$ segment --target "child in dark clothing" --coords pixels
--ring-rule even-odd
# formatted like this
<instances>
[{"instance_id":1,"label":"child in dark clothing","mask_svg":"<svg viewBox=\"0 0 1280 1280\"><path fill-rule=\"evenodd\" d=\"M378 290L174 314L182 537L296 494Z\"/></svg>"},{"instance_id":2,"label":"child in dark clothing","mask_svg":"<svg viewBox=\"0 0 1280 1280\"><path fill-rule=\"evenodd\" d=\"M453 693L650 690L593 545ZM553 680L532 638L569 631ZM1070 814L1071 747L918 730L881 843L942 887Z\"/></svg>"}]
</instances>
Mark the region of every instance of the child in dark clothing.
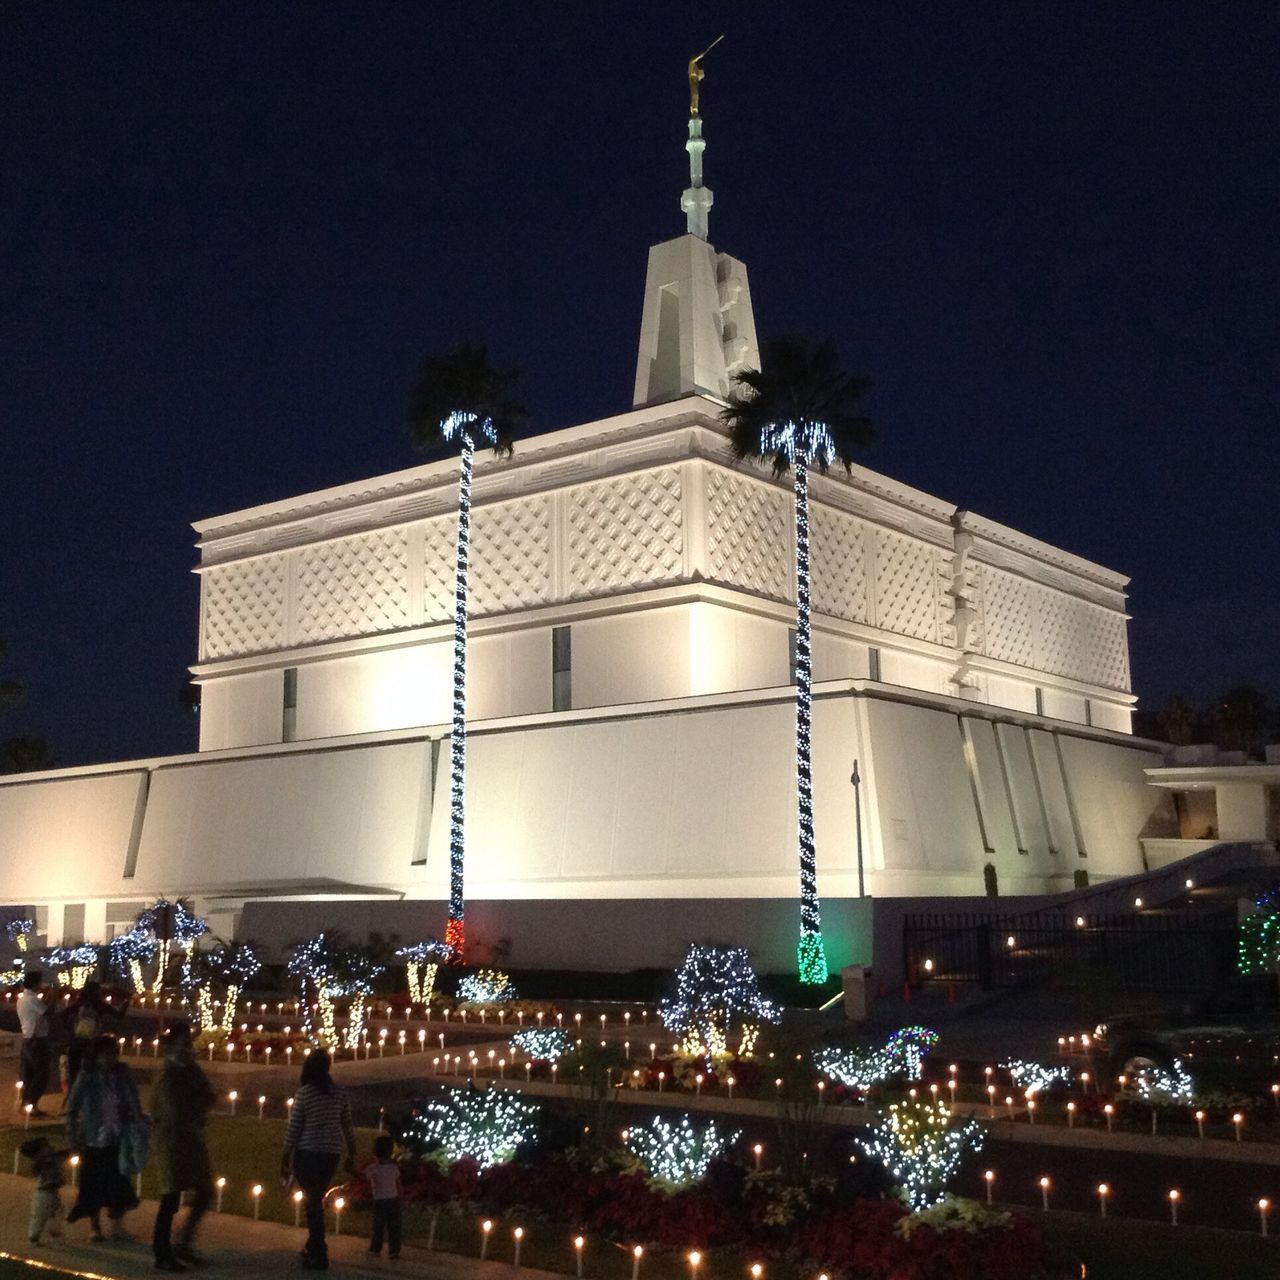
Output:
<instances>
[{"instance_id":1,"label":"child in dark clothing","mask_svg":"<svg viewBox=\"0 0 1280 1280\"><path fill-rule=\"evenodd\" d=\"M24 1142L20 1148L21 1153L32 1164L36 1179L27 1239L33 1244L39 1244L41 1236L47 1226L50 1236L60 1236L63 1213L60 1190L65 1183L64 1164L70 1152L66 1150L55 1150L45 1137L37 1137Z\"/></svg>"},{"instance_id":2,"label":"child in dark clothing","mask_svg":"<svg viewBox=\"0 0 1280 1280\"><path fill-rule=\"evenodd\" d=\"M374 1142L375 1161L364 1170L373 1195L373 1231L369 1252L376 1255L381 1253L384 1235L387 1241L389 1258L394 1260L399 1257L401 1245L401 1178L399 1165L391 1158L395 1146L390 1135L380 1135Z\"/></svg>"}]
</instances>

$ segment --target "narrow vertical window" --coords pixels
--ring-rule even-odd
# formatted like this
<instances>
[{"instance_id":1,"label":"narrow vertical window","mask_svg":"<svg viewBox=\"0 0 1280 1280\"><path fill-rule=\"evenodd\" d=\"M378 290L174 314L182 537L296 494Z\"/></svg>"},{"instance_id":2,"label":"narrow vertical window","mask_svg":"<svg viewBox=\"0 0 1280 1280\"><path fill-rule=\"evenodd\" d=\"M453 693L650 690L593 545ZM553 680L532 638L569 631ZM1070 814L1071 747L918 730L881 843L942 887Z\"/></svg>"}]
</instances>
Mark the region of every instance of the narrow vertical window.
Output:
<instances>
[{"instance_id":1,"label":"narrow vertical window","mask_svg":"<svg viewBox=\"0 0 1280 1280\"><path fill-rule=\"evenodd\" d=\"M788 684L795 685L797 681L797 630L789 627L788 634Z\"/></svg>"},{"instance_id":2,"label":"narrow vertical window","mask_svg":"<svg viewBox=\"0 0 1280 1280\"><path fill-rule=\"evenodd\" d=\"M569 626L560 626L552 629L552 649L553 711L571 710L572 700L571 656L571 639Z\"/></svg>"},{"instance_id":3,"label":"narrow vertical window","mask_svg":"<svg viewBox=\"0 0 1280 1280\"><path fill-rule=\"evenodd\" d=\"M881 682L881 674L880 651L878 647L870 647L868 650L868 678L872 681Z\"/></svg>"},{"instance_id":4,"label":"narrow vertical window","mask_svg":"<svg viewBox=\"0 0 1280 1280\"><path fill-rule=\"evenodd\" d=\"M297 668L285 668L283 674L283 703L282 726L282 742L292 742L296 740L297 690Z\"/></svg>"}]
</instances>

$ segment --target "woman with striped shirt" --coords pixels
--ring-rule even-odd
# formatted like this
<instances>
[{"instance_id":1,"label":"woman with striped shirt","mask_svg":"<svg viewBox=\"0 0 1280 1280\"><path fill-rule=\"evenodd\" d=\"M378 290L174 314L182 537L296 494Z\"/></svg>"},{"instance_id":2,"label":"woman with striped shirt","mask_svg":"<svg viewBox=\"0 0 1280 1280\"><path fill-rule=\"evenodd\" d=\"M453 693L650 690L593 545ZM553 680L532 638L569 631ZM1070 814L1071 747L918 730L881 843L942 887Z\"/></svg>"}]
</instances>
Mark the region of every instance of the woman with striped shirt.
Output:
<instances>
[{"instance_id":1,"label":"woman with striped shirt","mask_svg":"<svg viewBox=\"0 0 1280 1280\"><path fill-rule=\"evenodd\" d=\"M350 1105L346 1092L334 1083L331 1076L331 1059L326 1051L311 1052L304 1064L285 1139L281 1170L283 1179L293 1178L303 1192L308 1234L302 1257L302 1268L310 1270L328 1270L328 1259L325 1232L324 1199L345 1147L347 1171L354 1175L356 1148Z\"/></svg>"}]
</instances>

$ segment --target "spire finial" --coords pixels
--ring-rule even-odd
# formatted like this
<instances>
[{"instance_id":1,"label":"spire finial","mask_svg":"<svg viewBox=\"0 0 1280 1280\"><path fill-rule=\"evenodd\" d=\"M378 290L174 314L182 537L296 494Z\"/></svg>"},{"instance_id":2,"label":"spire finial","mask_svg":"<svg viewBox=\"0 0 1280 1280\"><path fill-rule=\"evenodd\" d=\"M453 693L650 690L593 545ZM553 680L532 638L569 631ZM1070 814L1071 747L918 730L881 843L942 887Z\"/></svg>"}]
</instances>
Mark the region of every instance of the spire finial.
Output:
<instances>
[{"instance_id":1,"label":"spire finial","mask_svg":"<svg viewBox=\"0 0 1280 1280\"><path fill-rule=\"evenodd\" d=\"M688 76L690 91L690 114L686 147L690 160L690 186L682 195L681 206L687 217L687 232L705 240L708 236L708 214L713 201L713 193L702 184L702 156L706 144L702 137L700 111L700 84L705 75L701 60L725 37L721 35L699 54L690 59L688 66Z\"/></svg>"}]
</instances>

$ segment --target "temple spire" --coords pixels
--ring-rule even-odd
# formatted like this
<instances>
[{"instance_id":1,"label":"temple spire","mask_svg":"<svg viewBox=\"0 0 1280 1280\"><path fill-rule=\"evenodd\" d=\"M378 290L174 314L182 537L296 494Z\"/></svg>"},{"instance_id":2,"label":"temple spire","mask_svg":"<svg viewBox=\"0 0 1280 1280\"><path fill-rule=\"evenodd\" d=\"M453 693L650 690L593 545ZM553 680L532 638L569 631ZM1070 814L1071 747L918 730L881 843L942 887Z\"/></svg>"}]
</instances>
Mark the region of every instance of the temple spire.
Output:
<instances>
[{"instance_id":1,"label":"temple spire","mask_svg":"<svg viewBox=\"0 0 1280 1280\"><path fill-rule=\"evenodd\" d=\"M739 260L718 251L708 241L708 214L713 201L712 192L702 184L704 143L699 101L703 59L719 40L688 62L690 101L687 148L690 164L690 186L682 193L681 206L687 217L687 232L649 250L633 403L637 406L656 404L693 393L726 399L735 375L744 369L759 369L759 355L746 268Z\"/></svg>"},{"instance_id":2,"label":"temple spire","mask_svg":"<svg viewBox=\"0 0 1280 1280\"><path fill-rule=\"evenodd\" d=\"M687 232L704 240L708 239L708 215L714 199L712 191L703 185L703 154L706 144L702 136L702 123L700 115L700 84L706 75L701 60L725 37L721 35L701 53L692 58L687 66L690 91L690 114L686 147L689 156L690 186L682 193L681 208L686 213Z\"/></svg>"}]
</instances>

